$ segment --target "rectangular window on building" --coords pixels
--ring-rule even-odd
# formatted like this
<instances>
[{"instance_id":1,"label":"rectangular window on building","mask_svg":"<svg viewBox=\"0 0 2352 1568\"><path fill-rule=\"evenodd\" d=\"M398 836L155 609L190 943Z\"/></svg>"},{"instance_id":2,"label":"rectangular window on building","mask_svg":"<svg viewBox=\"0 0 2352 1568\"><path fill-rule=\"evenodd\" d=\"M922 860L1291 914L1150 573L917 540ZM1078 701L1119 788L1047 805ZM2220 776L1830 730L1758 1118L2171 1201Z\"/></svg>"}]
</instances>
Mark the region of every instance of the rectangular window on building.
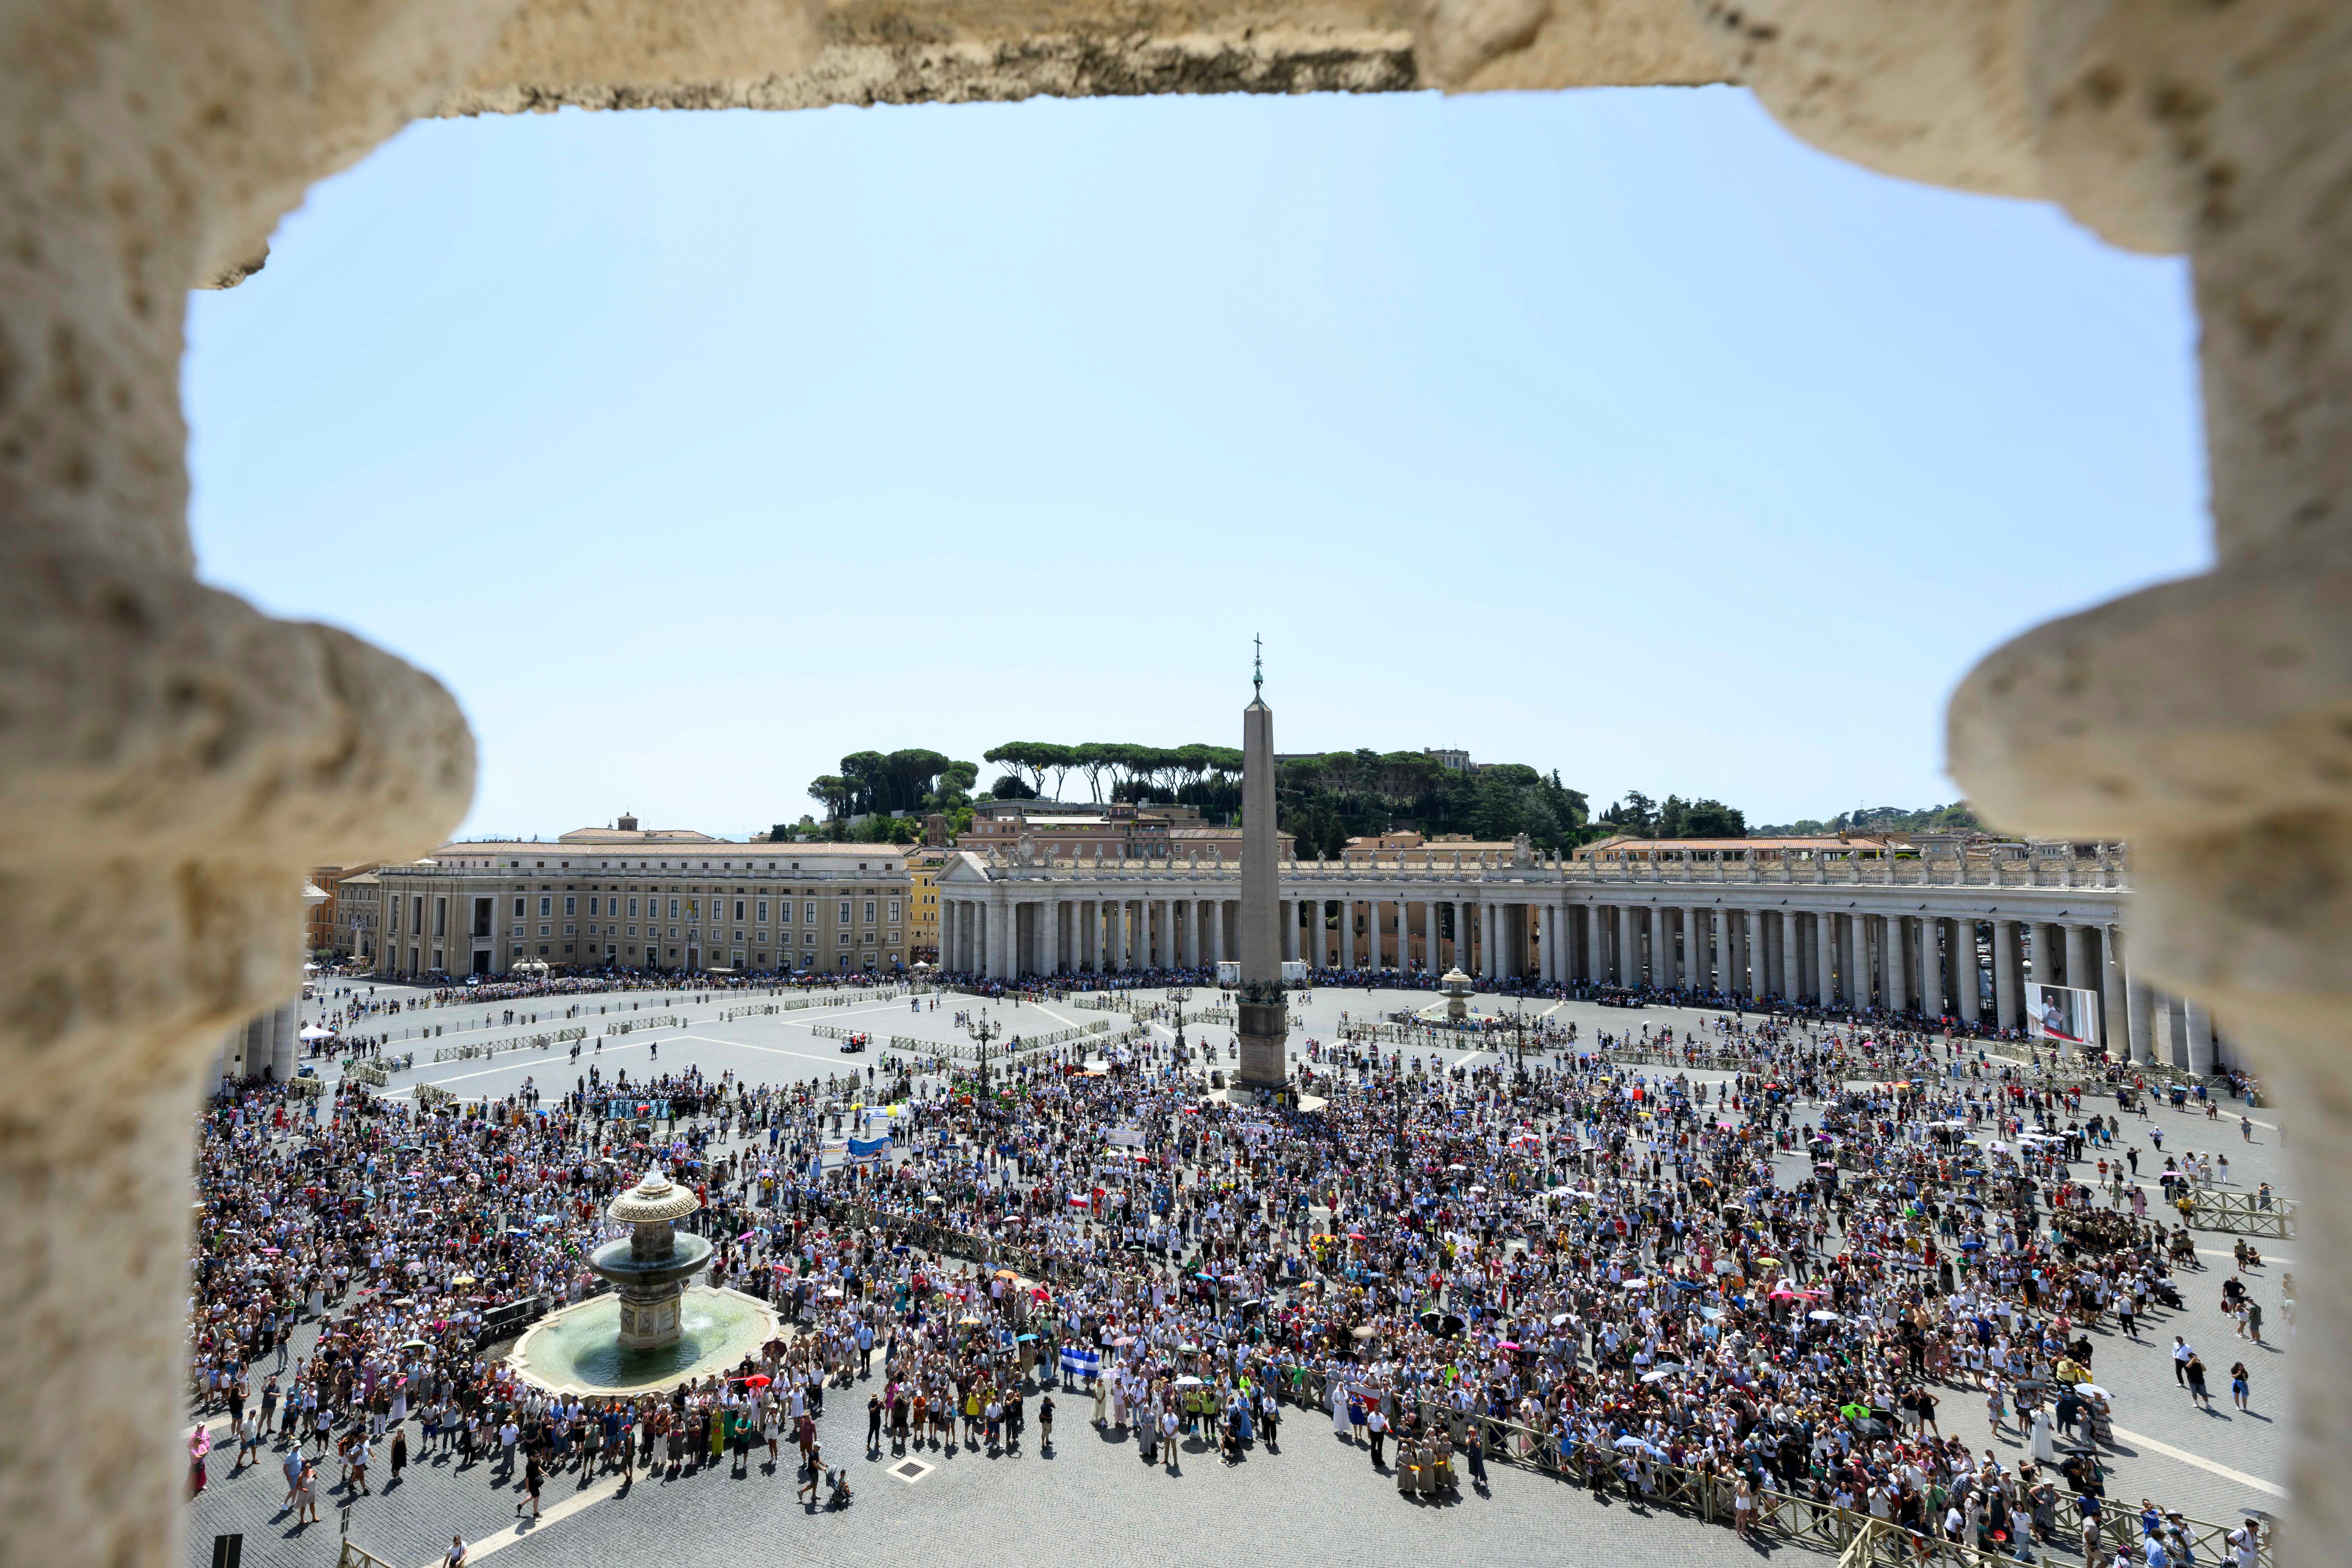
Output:
<instances>
[{"instance_id":1,"label":"rectangular window on building","mask_svg":"<svg viewBox=\"0 0 2352 1568\"><path fill-rule=\"evenodd\" d=\"M698 921L700 917L699 899L689 898L687 902L687 918Z\"/></svg>"},{"instance_id":2,"label":"rectangular window on building","mask_svg":"<svg viewBox=\"0 0 2352 1568\"><path fill-rule=\"evenodd\" d=\"M590 916L597 915L599 901L597 897L592 895L588 900L586 912Z\"/></svg>"},{"instance_id":3,"label":"rectangular window on building","mask_svg":"<svg viewBox=\"0 0 2352 1568\"><path fill-rule=\"evenodd\" d=\"M542 923L539 927L539 935L544 938L551 934L550 925Z\"/></svg>"},{"instance_id":4,"label":"rectangular window on building","mask_svg":"<svg viewBox=\"0 0 2352 1568\"><path fill-rule=\"evenodd\" d=\"M543 895L540 899L539 915L543 917L551 915L552 912L552 897Z\"/></svg>"},{"instance_id":5,"label":"rectangular window on building","mask_svg":"<svg viewBox=\"0 0 2352 1568\"><path fill-rule=\"evenodd\" d=\"M901 919L901 901L895 899L888 901L888 920L894 924Z\"/></svg>"},{"instance_id":6,"label":"rectangular window on building","mask_svg":"<svg viewBox=\"0 0 2352 1568\"><path fill-rule=\"evenodd\" d=\"M839 903L838 908L837 924L844 925L850 924L853 918L852 904L850 901L845 900Z\"/></svg>"},{"instance_id":7,"label":"rectangular window on building","mask_svg":"<svg viewBox=\"0 0 2352 1568\"><path fill-rule=\"evenodd\" d=\"M564 912L567 916L575 916L578 913L576 897L567 895L564 900Z\"/></svg>"},{"instance_id":8,"label":"rectangular window on building","mask_svg":"<svg viewBox=\"0 0 2352 1568\"><path fill-rule=\"evenodd\" d=\"M446 896L436 896L435 901L433 935L438 939L446 936L446 920L448 901Z\"/></svg>"},{"instance_id":9,"label":"rectangular window on building","mask_svg":"<svg viewBox=\"0 0 2352 1568\"><path fill-rule=\"evenodd\" d=\"M512 936L519 938L526 936L526 926L521 924L516 924L512 928Z\"/></svg>"},{"instance_id":10,"label":"rectangular window on building","mask_svg":"<svg viewBox=\"0 0 2352 1568\"><path fill-rule=\"evenodd\" d=\"M577 925L571 924L567 924L564 928L564 936L577 936Z\"/></svg>"},{"instance_id":11,"label":"rectangular window on building","mask_svg":"<svg viewBox=\"0 0 2352 1568\"><path fill-rule=\"evenodd\" d=\"M632 925L625 929L625 935L630 937L635 937L637 934L635 925Z\"/></svg>"},{"instance_id":12,"label":"rectangular window on building","mask_svg":"<svg viewBox=\"0 0 2352 1568\"><path fill-rule=\"evenodd\" d=\"M514 915L519 918L524 916L527 913L525 898L518 897L514 901Z\"/></svg>"},{"instance_id":13,"label":"rectangular window on building","mask_svg":"<svg viewBox=\"0 0 2352 1568\"><path fill-rule=\"evenodd\" d=\"M866 900L863 908L863 924L869 925L875 924L877 916L877 902L872 900Z\"/></svg>"},{"instance_id":14,"label":"rectangular window on building","mask_svg":"<svg viewBox=\"0 0 2352 1568\"><path fill-rule=\"evenodd\" d=\"M668 899L668 917L673 920L679 918L679 910L680 901L675 897Z\"/></svg>"},{"instance_id":15,"label":"rectangular window on building","mask_svg":"<svg viewBox=\"0 0 2352 1568\"><path fill-rule=\"evenodd\" d=\"M837 936L837 946L845 946L851 943L851 934L845 930L839 933Z\"/></svg>"},{"instance_id":16,"label":"rectangular window on building","mask_svg":"<svg viewBox=\"0 0 2352 1568\"><path fill-rule=\"evenodd\" d=\"M813 925L818 921L818 904L813 901L805 901L803 907L803 924Z\"/></svg>"},{"instance_id":17,"label":"rectangular window on building","mask_svg":"<svg viewBox=\"0 0 2352 1568\"><path fill-rule=\"evenodd\" d=\"M760 899L757 903L757 923L765 924L769 918L769 901Z\"/></svg>"},{"instance_id":18,"label":"rectangular window on building","mask_svg":"<svg viewBox=\"0 0 2352 1568\"><path fill-rule=\"evenodd\" d=\"M740 921L744 919L746 907L744 900L737 899L734 905L734 919Z\"/></svg>"}]
</instances>

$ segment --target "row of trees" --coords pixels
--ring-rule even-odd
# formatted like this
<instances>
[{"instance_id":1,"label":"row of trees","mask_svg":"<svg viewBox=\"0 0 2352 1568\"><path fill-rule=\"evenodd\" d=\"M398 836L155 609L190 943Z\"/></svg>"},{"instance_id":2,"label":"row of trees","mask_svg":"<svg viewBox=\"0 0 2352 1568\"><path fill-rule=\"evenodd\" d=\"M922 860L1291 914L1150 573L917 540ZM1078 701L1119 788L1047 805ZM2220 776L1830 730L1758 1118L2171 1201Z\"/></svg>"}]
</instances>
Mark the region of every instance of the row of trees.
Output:
<instances>
[{"instance_id":1,"label":"row of trees","mask_svg":"<svg viewBox=\"0 0 2352 1568\"><path fill-rule=\"evenodd\" d=\"M1460 833L1482 840L1507 841L1523 833L1544 852L1558 852L1584 841L1589 826L1589 799L1581 792L1564 786L1556 771L1547 774L1522 764L1493 764L1458 772L1419 752L1380 753L1365 749L1286 759L1277 775L1277 814L1303 855L1337 855L1349 837L1412 830L1429 837Z\"/></svg>"},{"instance_id":2,"label":"row of trees","mask_svg":"<svg viewBox=\"0 0 2352 1568\"><path fill-rule=\"evenodd\" d=\"M1900 831L1932 832L1969 832L1985 831L1967 801L1962 800L1922 809L1864 807L1825 820L1801 819L1791 824L1759 828L1756 831L1763 836L1796 836L1826 834L1849 831L1864 833Z\"/></svg>"},{"instance_id":3,"label":"row of trees","mask_svg":"<svg viewBox=\"0 0 2352 1568\"><path fill-rule=\"evenodd\" d=\"M1585 795L1528 766L1506 763L1457 773L1423 752L1358 750L1284 758L1276 779L1277 819L1304 855L1336 855L1349 837L1411 830L1431 836L1461 832L1483 839L1507 840L1523 832L1548 852L1573 846L1588 829L1589 807ZM1007 770L991 789L997 798L1059 797L1075 774L1093 800L1192 805L1213 824L1238 821L1243 758L1238 748L1196 744L1167 747L1122 743L1013 742L989 749L982 758Z\"/></svg>"},{"instance_id":4,"label":"row of trees","mask_svg":"<svg viewBox=\"0 0 2352 1568\"><path fill-rule=\"evenodd\" d=\"M1594 815L1584 794L1525 764L1494 764L1457 772L1421 751L1378 752L1369 748L1284 758L1276 774L1276 813L1303 855L1337 855L1349 838L1404 830L1498 841L1526 834L1539 850L1554 853L1614 833L1648 838L1740 838L1751 833L1741 810L1713 799L1652 798L1634 790ZM1194 805L1213 824L1238 821L1243 758L1238 748L1195 744L1170 747L1128 743L1029 742L1000 744L982 755L1003 770L990 787L994 799L1061 798L1075 775L1093 800ZM940 811L955 832L968 826L981 767L925 747L860 752L842 758L839 772L816 778L807 793L824 807L824 821L776 825L774 835L913 841L923 813ZM1979 825L1964 801L1921 810L1868 807L1831 819L1755 829L1764 836L1882 830L1965 831Z\"/></svg>"},{"instance_id":5,"label":"row of trees","mask_svg":"<svg viewBox=\"0 0 2352 1568\"><path fill-rule=\"evenodd\" d=\"M1677 795L1669 795L1662 806L1640 791L1629 791L1597 818L1595 837L1617 834L1655 839L1740 838L1749 835L1742 811L1710 798L1686 801Z\"/></svg>"},{"instance_id":6,"label":"row of trees","mask_svg":"<svg viewBox=\"0 0 2352 1568\"><path fill-rule=\"evenodd\" d=\"M1238 779L1243 767L1239 749L1197 744L1168 748L1131 743L1091 743L1013 742L984 751L982 759L1007 769L992 792L998 798L1060 798L1066 780L1074 772L1083 779L1094 802L1138 798L1138 791L1155 790L1170 793L1215 779ZM1016 787L1003 788L1006 778Z\"/></svg>"},{"instance_id":7,"label":"row of trees","mask_svg":"<svg viewBox=\"0 0 2352 1568\"><path fill-rule=\"evenodd\" d=\"M911 842L919 833L919 816L935 810L968 823L971 797L981 769L976 763L953 759L929 748L905 748L886 754L867 749L843 757L838 773L823 775L812 781L806 792L825 810L823 824L804 816L798 824L777 823L771 835L777 840L814 835L836 840L855 836L866 841Z\"/></svg>"}]
</instances>

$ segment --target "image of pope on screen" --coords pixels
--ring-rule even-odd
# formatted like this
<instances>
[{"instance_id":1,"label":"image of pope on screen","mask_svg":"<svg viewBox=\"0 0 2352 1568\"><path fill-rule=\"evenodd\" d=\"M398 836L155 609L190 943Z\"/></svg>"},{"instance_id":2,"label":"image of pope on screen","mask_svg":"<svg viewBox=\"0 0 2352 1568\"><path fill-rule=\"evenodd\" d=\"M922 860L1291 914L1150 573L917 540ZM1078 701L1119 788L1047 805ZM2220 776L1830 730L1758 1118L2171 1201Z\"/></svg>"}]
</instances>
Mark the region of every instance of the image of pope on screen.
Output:
<instances>
[{"instance_id":1,"label":"image of pope on screen","mask_svg":"<svg viewBox=\"0 0 2352 1568\"><path fill-rule=\"evenodd\" d=\"M2027 986L2032 1037L2087 1048L2098 1046L2098 997L2095 991L2037 983Z\"/></svg>"}]
</instances>

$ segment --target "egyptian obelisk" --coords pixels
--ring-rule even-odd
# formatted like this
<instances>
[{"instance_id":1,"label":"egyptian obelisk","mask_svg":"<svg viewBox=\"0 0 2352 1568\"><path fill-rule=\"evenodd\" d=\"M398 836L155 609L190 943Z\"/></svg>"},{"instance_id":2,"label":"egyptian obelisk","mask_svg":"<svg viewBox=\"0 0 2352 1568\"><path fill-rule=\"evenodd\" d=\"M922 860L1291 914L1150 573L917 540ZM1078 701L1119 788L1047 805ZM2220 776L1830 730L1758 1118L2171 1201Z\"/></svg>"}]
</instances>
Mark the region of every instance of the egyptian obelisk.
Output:
<instances>
[{"instance_id":1,"label":"egyptian obelisk","mask_svg":"<svg viewBox=\"0 0 2352 1568\"><path fill-rule=\"evenodd\" d=\"M1262 656L1254 662L1254 697L1244 712L1243 832L1239 931L1240 990L1238 999L1239 1087L1261 1093L1279 1092L1286 1084L1286 1005L1281 980L1278 862L1271 711L1262 699Z\"/></svg>"}]
</instances>

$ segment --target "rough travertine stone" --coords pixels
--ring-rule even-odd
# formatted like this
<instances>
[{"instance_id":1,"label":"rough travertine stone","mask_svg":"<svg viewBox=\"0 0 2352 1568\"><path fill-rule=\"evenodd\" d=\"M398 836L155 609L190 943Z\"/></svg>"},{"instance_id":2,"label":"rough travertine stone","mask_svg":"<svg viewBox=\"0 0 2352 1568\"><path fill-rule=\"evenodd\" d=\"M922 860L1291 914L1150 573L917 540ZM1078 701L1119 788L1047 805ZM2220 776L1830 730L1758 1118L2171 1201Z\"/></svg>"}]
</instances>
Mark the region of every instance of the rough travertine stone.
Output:
<instances>
[{"instance_id":1,"label":"rough travertine stone","mask_svg":"<svg viewBox=\"0 0 2352 1568\"><path fill-rule=\"evenodd\" d=\"M2335 3L2095 5L2042 6L2032 77L2045 189L2118 243L2189 250L2196 285L2218 563L2210 574L2150 589L2033 631L1988 657L1956 694L1949 718L1952 769L1989 818L2022 831L2130 838L2140 898L2131 938L2137 970L2215 1009L2273 1074L2306 1192L2317 1197L2352 1184L2352 9ZM2325 1359L2301 1391L2293 1543L2307 1562L2337 1550L2352 1526L2352 1492L2339 1484L2352 1447L2352 1215L2322 1200L2303 1209L2301 1295L2326 1315L2311 1340Z\"/></svg>"},{"instance_id":2,"label":"rough travertine stone","mask_svg":"<svg viewBox=\"0 0 2352 1568\"><path fill-rule=\"evenodd\" d=\"M2352 487L2352 8L2336 0L226 0L215 5L16 1L0 20L0 1194L9 1335L0 1342L0 1498L13 1539L51 1563L163 1568L173 1552L189 1108L195 1067L224 1026L292 988L303 866L420 853L456 821L470 788L471 746L453 703L425 676L333 632L272 622L193 580L177 383L184 290L252 278L276 224L304 193L417 116L586 107L764 108L1140 93L1355 91L1744 81L1800 136L1874 169L1970 190L2053 199L2114 243L2193 256L2221 563L2214 572L2042 628L1987 660L1952 706L1953 769L1994 818L2016 828L2133 840L2147 918L2134 950L2152 977L2221 1008L2285 1082L2308 1193L2352 1177L2352 1055L2336 1047L2352 982L2352 580L2340 512ZM2294 1547L2310 1561L2352 1532L2352 1491L2327 1484L2352 1457L2352 1254L2340 1206L2305 1208L2307 1336L2337 1357L2303 1395Z\"/></svg>"}]
</instances>

